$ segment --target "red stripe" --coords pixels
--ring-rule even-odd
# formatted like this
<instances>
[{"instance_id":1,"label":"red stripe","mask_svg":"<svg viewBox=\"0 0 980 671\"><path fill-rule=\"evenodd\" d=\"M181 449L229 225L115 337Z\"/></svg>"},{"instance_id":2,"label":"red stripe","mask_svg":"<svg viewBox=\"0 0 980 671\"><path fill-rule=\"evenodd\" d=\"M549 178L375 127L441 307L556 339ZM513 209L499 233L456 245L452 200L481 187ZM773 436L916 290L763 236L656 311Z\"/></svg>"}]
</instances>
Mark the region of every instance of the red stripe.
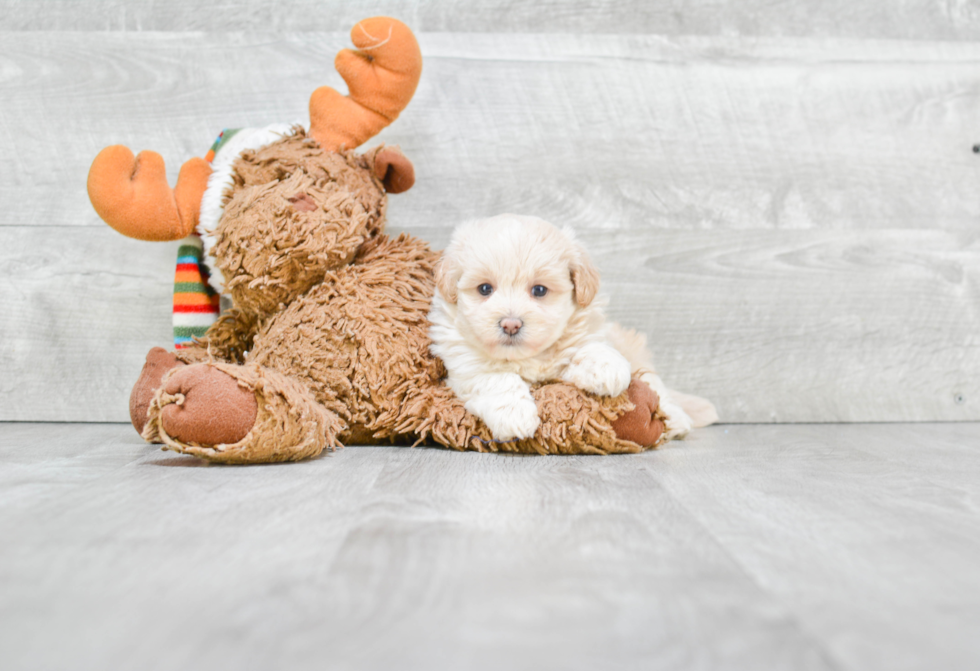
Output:
<instances>
[{"instance_id":1,"label":"red stripe","mask_svg":"<svg viewBox=\"0 0 980 671\"><path fill-rule=\"evenodd\" d=\"M219 307L214 305L176 305L172 308L174 313L208 313L219 314Z\"/></svg>"},{"instance_id":2,"label":"red stripe","mask_svg":"<svg viewBox=\"0 0 980 671\"><path fill-rule=\"evenodd\" d=\"M195 263L179 263L175 265L177 271L199 271L199 265Z\"/></svg>"}]
</instances>

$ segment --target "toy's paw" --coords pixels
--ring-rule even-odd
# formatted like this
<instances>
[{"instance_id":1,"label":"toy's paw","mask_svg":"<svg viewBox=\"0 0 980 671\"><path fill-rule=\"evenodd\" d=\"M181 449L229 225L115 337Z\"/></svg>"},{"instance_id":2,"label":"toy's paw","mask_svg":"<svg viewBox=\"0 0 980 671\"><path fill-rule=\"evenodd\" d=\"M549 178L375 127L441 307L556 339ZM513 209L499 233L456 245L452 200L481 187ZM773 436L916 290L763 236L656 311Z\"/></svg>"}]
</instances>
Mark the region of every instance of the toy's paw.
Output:
<instances>
[{"instance_id":1,"label":"toy's paw","mask_svg":"<svg viewBox=\"0 0 980 671\"><path fill-rule=\"evenodd\" d=\"M466 406L467 410L480 417L491 431L495 440L506 441L516 439L523 439L533 437L540 424L537 408L533 398L517 398L500 403L498 398L496 403L484 398L474 403L477 399L471 400Z\"/></svg>"},{"instance_id":2,"label":"toy's paw","mask_svg":"<svg viewBox=\"0 0 980 671\"><path fill-rule=\"evenodd\" d=\"M231 376L209 365L198 364L175 371L164 383L160 417L162 426L167 435L183 443L207 446L236 443L243 439L253 427L257 414L257 404L253 391L243 387Z\"/></svg>"},{"instance_id":3,"label":"toy's paw","mask_svg":"<svg viewBox=\"0 0 980 671\"><path fill-rule=\"evenodd\" d=\"M645 447L653 446L660 440L665 430L664 422L656 415L660 402L659 396L643 381L636 379L631 381L627 391L629 399L635 406L634 410L627 412L611 424L618 438L636 443Z\"/></svg>"},{"instance_id":4,"label":"toy's paw","mask_svg":"<svg viewBox=\"0 0 980 671\"><path fill-rule=\"evenodd\" d=\"M578 350L562 375L562 380L585 391L604 396L617 396L627 389L630 384L631 374L629 362L618 351L605 344L596 343L587 345Z\"/></svg>"},{"instance_id":5,"label":"toy's paw","mask_svg":"<svg viewBox=\"0 0 980 671\"><path fill-rule=\"evenodd\" d=\"M140 375L132 390L130 398L130 411L131 421L137 432L142 434L143 429L147 419L147 411L151 401L156 392L161 386L164 375L172 369L186 364L178 360L174 354L159 347L154 347L148 353Z\"/></svg>"}]
</instances>

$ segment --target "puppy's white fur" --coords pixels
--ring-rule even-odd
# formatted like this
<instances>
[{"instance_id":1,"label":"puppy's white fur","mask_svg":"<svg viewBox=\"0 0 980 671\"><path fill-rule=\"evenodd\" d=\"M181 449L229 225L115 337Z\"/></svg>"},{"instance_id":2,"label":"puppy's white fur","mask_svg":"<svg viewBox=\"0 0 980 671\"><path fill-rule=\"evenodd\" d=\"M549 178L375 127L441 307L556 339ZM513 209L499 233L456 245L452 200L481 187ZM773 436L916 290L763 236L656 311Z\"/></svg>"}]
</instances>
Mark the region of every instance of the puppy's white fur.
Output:
<instances>
[{"instance_id":1,"label":"puppy's white fur","mask_svg":"<svg viewBox=\"0 0 980 671\"><path fill-rule=\"evenodd\" d=\"M560 379L595 394L616 396L628 387L632 373L638 373L661 398L668 438L684 437L693 426L703 426L718 419L710 402L668 390L655 372L644 335L604 320L604 298L597 296L600 276L570 229L559 229L542 219L526 216L502 215L459 225L436 269L436 290L430 313L431 351L443 360L448 372L448 383L469 411L482 418L497 440L532 437L540 424L529 383ZM509 336L501 324L506 320L520 320L518 333ZM547 288L543 296L534 296L535 287Z\"/></svg>"}]
</instances>

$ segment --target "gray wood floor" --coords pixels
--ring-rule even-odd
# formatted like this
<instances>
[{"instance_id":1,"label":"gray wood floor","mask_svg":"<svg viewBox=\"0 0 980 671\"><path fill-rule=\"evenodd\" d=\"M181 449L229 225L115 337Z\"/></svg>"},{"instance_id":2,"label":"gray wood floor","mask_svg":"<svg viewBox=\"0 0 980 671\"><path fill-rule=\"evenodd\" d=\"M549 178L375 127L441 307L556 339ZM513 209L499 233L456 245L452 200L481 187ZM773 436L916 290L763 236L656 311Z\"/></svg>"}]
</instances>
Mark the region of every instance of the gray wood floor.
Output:
<instances>
[{"instance_id":1,"label":"gray wood floor","mask_svg":"<svg viewBox=\"0 0 980 671\"><path fill-rule=\"evenodd\" d=\"M216 467L143 444L127 425L4 424L0 426L0 652L3 669L571 669L975 669L980 656L980 504L980 424L716 426L659 452L627 457L533 458L454 453L436 449L350 448L306 463L256 467Z\"/></svg>"}]
</instances>

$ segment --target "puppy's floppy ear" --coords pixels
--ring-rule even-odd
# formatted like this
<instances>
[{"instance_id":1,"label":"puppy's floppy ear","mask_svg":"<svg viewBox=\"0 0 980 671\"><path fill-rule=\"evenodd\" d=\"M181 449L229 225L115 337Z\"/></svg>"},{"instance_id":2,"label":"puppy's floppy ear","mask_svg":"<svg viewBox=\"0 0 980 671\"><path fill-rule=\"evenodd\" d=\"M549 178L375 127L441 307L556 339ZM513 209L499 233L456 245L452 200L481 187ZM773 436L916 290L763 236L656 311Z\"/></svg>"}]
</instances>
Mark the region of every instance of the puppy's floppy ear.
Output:
<instances>
[{"instance_id":1,"label":"puppy's floppy ear","mask_svg":"<svg viewBox=\"0 0 980 671\"><path fill-rule=\"evenodd\" d=\"M593 301L599 288L600 278L598 270L592 263L584 249L576 243L577 250L570 263L570 272L576 303L581 307L586 307Z\"/></svg>"},{"instance_id":2,"label":"puppy's floppy ear","mask_svg":"<svg viewBox=\"0 0 980 671\"><path fill-rule=\"evenodd\" d=\"M456 303L458 298L457 291L457 286L462 274L462 269L457 261L444 251L435 268L435 278L436 286L439 292L445 300L451 303Z\"/></svg>"}]
</instances>

